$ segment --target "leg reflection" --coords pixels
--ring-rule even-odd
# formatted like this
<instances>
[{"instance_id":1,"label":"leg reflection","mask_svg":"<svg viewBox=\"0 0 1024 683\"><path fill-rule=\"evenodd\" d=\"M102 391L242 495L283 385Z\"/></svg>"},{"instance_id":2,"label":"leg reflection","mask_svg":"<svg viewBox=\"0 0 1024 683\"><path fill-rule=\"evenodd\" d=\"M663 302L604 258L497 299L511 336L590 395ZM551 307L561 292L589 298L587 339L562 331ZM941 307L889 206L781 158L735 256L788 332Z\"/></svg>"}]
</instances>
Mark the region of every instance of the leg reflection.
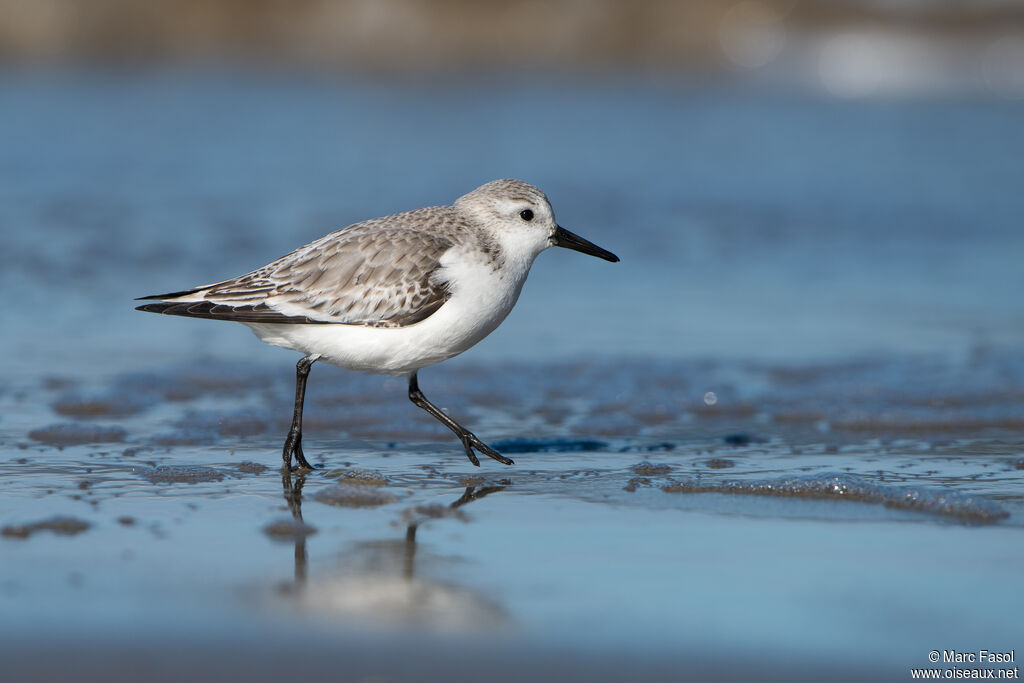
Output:
<instances>
[{"instance_id":1,"label":"leg reflection","mask_svg":"<svg viewBox=\"0 0 1024 683\"><path fill-rule=\"evenodd\" d=\"M305 471L301 470L290 471L286 469L282 469L282 480L285 498L294 520L299 523L304 523L301 507L302 501L302 491L306 478ZM296 587L304 585L307 579L307 565L308 557L306 545L306 534L299 533L295 535L294 558L294 580Z\"/></svg>"},{"instance_id":2,"label":"leg reflection","mask_svg":"<svg viewBox=\"0 0 1024 683\"><path fill-rule=\"evenodd\" d=\"M437 508L443 506L435 506L430 514L423 516L416 514L417 520L407 524L404 542L388 542L394 553L396 543L402 550L402 573L405 580L410 581L415 578L415 558L417 550L417 532L421 522L433 517L448 516L437 512ZM282 470L282 479L283 495L297 527L301 528L305 526L302 511L302 493L306 478L307 471L297 470ZM294 533L294 581L292 587L297 589L305 586L308 578L308 556L305 533ZM508 487L510 483L504 483L482 487L468 486L459 498L447 505L448 510L454 510Z\"/></svg>"},{"instance_id":3,"label":"leg reflection","mask_svg":"<svg viewBox=\"0 0 1024 683\"><path fill-rule=\"evenodd\" d=\"M419 521L408 525L406 530L403 574L404 578L411 581L414 577L415 569L416 537ZM465 491L459 499L451 503L448 507L453 510L505 488L510 484L502 484L478 488L474 486L467 486Z\"/></svg>"}]
</instances>

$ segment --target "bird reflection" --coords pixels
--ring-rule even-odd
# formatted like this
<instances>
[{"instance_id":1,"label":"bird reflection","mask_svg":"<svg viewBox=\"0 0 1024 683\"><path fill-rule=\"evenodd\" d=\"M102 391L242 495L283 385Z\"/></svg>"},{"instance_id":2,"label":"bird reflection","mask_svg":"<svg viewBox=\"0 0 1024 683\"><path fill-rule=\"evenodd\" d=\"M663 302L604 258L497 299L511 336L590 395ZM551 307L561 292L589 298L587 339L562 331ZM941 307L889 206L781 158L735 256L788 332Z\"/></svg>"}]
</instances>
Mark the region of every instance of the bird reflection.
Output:
<instances>
[{"instance_id":1,"label":"bird reflection","mask_svg":"<svg viewBox=\"0 0 1024 683\"><path fill-rule=\"evenodd\" d=\"M465 519L460 509L470 503L507 488L510 481L482 486L467 486L461 496L447 504L428 504L408 508L401 513L405 523L404 539L396 538L352 542L341 556L341 568L309 582L307 541L304 532L294 535L294 581L285 591L306 608L361 620L371 619L381 623L419 625L425 628L462 631L504 623L507 619L506 611L486 596L450 583L416 577L418 528L429 520L447 518ZM306 477L303 471L282 471L283 493L297 529L308 529L302 515L302 492Z\"/></svg>"},{"instance_id":2,"label":"bird reflection","mask_svg":"<svg viewBox=\"0 0 1024 683\"><path fill-rule=\"evenodd\" d=\"M507 488L510 484L507 480L497 484L480 487L469 485L461 496L447 506L421 506L408 509L404 513L407 523L403 550L403 576L409 580L414 579L417 530L422 523L430 519L451 516L453 512L470 503ZM290 471L282 470L282 481L284 497L293 518L299 528L305 525L302 512L302 493L306 478L306 473L300 470ZM299 587L306 583L308 562L307 539L306 534L298 533L294 537L294 585Z\"/></svg>"}]
</instances>

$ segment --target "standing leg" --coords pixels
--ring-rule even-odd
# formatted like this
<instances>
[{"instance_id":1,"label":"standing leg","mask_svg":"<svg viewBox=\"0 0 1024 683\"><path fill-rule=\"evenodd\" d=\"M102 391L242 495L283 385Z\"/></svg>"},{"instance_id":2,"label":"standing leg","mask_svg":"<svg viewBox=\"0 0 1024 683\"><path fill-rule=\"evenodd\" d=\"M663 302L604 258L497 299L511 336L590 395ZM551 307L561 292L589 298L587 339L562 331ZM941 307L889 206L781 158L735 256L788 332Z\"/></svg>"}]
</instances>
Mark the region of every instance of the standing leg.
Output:
<instances>
[{"instance_id":1,"label":"standing leg","mask_svg":"<svg viewBox=\"0 0 1024 683\"><path fill-rule=\"evenodd\" d=\"M283 454L284 467L290 470L292 457L294 455L298 466L308 469L313 469L304 456L301 445L302 433L302 416L306 383L311 366L319 358L319 354L313 354L300 359L296 366L296 391L292 424L284 445Z\"/></svg>"},{"instance_id":2,"label":"standing leg","mask_svg":"<svg viewBox=\"0 0 1024 683\"><path fill-rule=\"evenodd\" d=\"M513 465L514 461L502 455L485 444L471 432L460 425L430 402L418 388L417 372L413 371L409 379L409 397L412 402L433 416L439 421L453 431L463 444L467 456L474 465L479 466L479 461L473 450L474 448L481 453L507 465Z\"/></svg>"}]
</instances>

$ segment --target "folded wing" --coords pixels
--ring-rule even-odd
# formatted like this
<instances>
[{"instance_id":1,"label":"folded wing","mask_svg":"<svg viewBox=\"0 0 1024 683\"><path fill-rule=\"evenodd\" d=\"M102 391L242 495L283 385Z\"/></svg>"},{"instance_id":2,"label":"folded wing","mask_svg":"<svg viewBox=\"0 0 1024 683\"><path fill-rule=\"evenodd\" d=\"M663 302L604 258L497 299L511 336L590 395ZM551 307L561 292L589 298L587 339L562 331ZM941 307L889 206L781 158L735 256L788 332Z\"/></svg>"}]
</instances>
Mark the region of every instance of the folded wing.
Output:
<instances>
[{"instance_id":1,"label":"folded wing","mask_svg":"<svg viewBox=\"0 0 1024 683\"><path fill-rule=\"evenodd\" d=\"M244 276L186 291L142 298L164 301L137 307L141 311L253 323L345 324L384 327L401 327L420 322L438 310L449 298L448 284L439 277L441 256L454 245L451 231L416 229L424 223L443 226L453 220L446 207L434 207L360 223L326 236Z\"/></svg>"}]
</instances>

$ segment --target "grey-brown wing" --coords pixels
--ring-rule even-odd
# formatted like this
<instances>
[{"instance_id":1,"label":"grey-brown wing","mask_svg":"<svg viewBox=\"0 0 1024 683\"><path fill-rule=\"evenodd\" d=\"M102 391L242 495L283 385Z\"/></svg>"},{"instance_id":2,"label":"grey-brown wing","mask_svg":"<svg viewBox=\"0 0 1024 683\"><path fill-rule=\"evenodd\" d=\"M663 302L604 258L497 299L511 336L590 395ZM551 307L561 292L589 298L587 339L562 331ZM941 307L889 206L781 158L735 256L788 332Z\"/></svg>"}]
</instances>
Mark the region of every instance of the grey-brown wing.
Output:
<instances>
[{"instance_id":1,"label":"grey-brown wing","mask_svg":"<svg viewBox=\"0 0 1024 683\"><path fill-rule=\"evenodd\" d=\"M354 225L320 239L256 271L201 290L201 300L217 306L237 309L247 317L243 322L253 322L265 315L265 322L336 323L388 327L400 327L420 322L438 310L450 296L447 284L437 278L441 257L453 244L452 238L440 232L417 230L389 217Z\"/></svg>"}]
</instances>

